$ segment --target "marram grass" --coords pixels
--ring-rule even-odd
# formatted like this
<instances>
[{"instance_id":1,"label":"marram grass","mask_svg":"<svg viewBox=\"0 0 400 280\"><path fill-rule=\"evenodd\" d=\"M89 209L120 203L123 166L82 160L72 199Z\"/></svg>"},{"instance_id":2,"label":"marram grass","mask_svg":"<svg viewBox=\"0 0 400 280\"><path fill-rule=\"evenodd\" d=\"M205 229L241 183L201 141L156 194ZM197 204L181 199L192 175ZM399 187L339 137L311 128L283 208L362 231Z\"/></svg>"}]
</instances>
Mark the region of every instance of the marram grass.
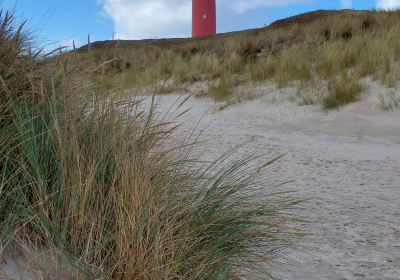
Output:
<instances>
[{"instance_id":1,"label":"marram grass","mask_svg":"<svg viewBox=\"0 0 400 280\"><path fill-rule=\"evenodd\" d=\"M274 278L278 265L285 261L293 240L285 225L291 218L290 211L298 202L280 188L271 186L263 178L263 171L271 162L264 165L255 164L254 157L235 160L230 159L231 151L209 165L204 165L194 161L192 150L196 143L189 132L177 141L175 126L159 114L153 102L144 101L138 97L118 97L118 92L105 94L93 89L66 69L67 60L61 55L49 70L41 62L43 58L33 55L29 47L29 42L15 23L12 15L1 13L0 18L0 40L7 43L0 45L1 111L0 126L0 250L15 242L22 244L35 256L31 259L40 259L34 252L48 252L40 255L54 254L60 268L54 275L51 263L32 264L42 279L60 279L60 270L67 279L241 279L249 277L256 279Z\"/></svg>"}]
</instances>

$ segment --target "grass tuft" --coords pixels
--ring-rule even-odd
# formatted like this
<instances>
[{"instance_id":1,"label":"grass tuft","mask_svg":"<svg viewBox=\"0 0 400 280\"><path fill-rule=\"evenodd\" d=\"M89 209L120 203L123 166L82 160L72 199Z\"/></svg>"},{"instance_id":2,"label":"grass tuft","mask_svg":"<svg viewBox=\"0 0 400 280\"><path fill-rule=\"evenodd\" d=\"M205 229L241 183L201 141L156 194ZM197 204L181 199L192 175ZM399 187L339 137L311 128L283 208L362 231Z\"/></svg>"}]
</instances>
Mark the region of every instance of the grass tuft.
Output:
<instances>
[{"instance_id":1,"label":"grass tuft","mask_svg":"<svg viewBox=\"0 0 400 280\"><path fill-rule=\"evenodd\" d=\"M363 87L356 76L342 75L341 78L331 81L329 85L329 92L327 96L323 100L323 105L325 109L332 109L339 108L351 103L358 101L360 97Z\"/></svg>"}]
</instances>

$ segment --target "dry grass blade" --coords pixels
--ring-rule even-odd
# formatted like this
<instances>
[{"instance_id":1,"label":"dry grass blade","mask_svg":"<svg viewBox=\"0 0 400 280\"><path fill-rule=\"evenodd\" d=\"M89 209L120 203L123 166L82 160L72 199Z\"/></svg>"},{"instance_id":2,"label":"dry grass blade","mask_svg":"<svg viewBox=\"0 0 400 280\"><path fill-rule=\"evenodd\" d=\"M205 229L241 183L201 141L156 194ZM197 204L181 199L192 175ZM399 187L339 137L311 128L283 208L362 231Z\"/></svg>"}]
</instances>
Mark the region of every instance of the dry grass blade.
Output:
<instances>
[{"instance_id":1,"label":"dry grass blade","mask_svg":"<svg viewBox=\"0 0 400 280\"><path fill-rule=\"evenodd\" d=\"M102 63L95 68L94 71L97 71L105 66L106 66L106 65L118 60L117 58L112 58L114 59L111 59Z\"/></svg>"},{"instance_id":2,"label":"dry grass blade","mask_svg":"<svg viewBox=\"0 0 400 280\"><path fill-rule=\"evenodd\" d=\"M268 161L262 165L259 169L259 171L260 171L267 167L271 165L275 162L279 160L285 156L287 155L285 154L278 156Z\"/></svg>"}]
</instances>

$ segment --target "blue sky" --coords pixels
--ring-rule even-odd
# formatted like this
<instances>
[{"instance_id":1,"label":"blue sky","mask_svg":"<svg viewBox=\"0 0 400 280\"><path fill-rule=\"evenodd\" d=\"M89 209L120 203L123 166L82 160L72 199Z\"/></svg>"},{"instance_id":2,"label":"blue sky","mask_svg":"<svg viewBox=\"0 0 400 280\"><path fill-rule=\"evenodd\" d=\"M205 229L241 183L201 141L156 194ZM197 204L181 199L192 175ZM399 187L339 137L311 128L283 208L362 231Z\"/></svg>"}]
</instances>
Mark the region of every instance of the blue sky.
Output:
<instances>
[{"instance_id":1,"label":"blue sky","mask_svg":"<svg viewBox=\"0 0 400 280\"><path fill-rule=\"evenodd\" d=\"M8 9L15 7L18 15L29 19L29 26L38 36L49 44L58 45L69 45L74 39L79 46L85 43L90 33L92 40L100 40L111 39L114 33L118 38L125 39L157 38L168 37L185 37L190 36L191 28L191 0L0 0L0 7ZM336 9L345 8L364 9L381 8L388 9L400 7L400 0L265 0L217 0L218 12L218 32L224 32L259 27L281 18L317 9Z\"/></svg>"}]
</instances>

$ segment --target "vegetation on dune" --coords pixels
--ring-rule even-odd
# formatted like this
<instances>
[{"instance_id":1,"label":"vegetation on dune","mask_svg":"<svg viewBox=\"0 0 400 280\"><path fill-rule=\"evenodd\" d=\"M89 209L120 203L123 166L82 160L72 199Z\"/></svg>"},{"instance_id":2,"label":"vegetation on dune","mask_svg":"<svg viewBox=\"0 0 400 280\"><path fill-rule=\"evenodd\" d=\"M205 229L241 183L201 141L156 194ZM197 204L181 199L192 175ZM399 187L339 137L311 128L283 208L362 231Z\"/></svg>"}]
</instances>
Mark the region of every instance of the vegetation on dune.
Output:
<instances>
[{"instance_id":1,"label":"vegetation on dune","mask_svg":"<svg viewBox=\"0 0 400 280\"><path fill-rule=\"evenodd\" d=\"M349 77L348 75L344 74L340 79L334 80L329 84L329 93L324 97L323 101L323 105L325 109L339 108L347 104L355 102L360 99L360 95L363 89L363 87L357 79L353 77Z\"/></svg>"},{"instance_id":2,"label":"vegetation on dune","mask_svg":"<svg viewBox=\"0 0 400 280\"><path fill-rule=\"evenodd\" d=\"M322 81L336 80L345 75L352 75L353 79L360 80L369 75L386 87L394 87L400 76L399 66L400 52L400 23L398 11L345 11L320 11L298 16L277 22L266 28L220 35L214 37L189 40L169 40L134 42L125 41L119 42L107 42L102 48L100 42L91 54L96 62L115 59L119 62L104 65L103 70L92 78L101 83L116 83L122 88L141 87L151 84L156 80L171 80L175 86L168 89L175 90L187 84L199 81L217 81L211 85L229 85L222 99L229 100L239 84L250 84L262 82L272 82L279 87L296 86L309 98L309 94L303 90ZM221 92L212 87L209 94L219 101L221 100ZM324 104L324 97L317 95L311 97L313 104ZM83 47L78 54L84 59L87 55L87 47Z\"/></svg>"},{"instance_id":3,"label":"vegetation on dune","mask_svg":"<svg viewBox=\"0 0 400 280\"><path fill-rule=\"evenodd\" d=\"M32 265L44 279L78 278L91 279L238 279L249 274L262 279L273 277L275 264L284 262L294 235L285 225L291 219L290 210L299 202L279 188L270 186L262 179L261 171L273 162L258 166L252 156L238 161L229 160L229 152L207 167L195 161L191 151L196 142L188 131L181 143L176 141L174 126L158 112L151 101L107 92L114 84L101 89L93 87L80 75L87 67L68 53L51 58L52 63L43 63L43 55L32 51L32 40L15 21L12 14L1 12L0 17L0 210L0 251L15 241L34 254ZM139 61L126 63L124 67L151 76L155 66L157 75L184 74L184 70L170 69L159 49L140 50L149 57L136 56ZM196 55L189 60L210 71L219 66L210 55L204 61ZM56 263L54 267L46 258L42 267L39 259L53 255ZM146 67L151 56L161 62Z\"/></svg>"}]
</instances>

